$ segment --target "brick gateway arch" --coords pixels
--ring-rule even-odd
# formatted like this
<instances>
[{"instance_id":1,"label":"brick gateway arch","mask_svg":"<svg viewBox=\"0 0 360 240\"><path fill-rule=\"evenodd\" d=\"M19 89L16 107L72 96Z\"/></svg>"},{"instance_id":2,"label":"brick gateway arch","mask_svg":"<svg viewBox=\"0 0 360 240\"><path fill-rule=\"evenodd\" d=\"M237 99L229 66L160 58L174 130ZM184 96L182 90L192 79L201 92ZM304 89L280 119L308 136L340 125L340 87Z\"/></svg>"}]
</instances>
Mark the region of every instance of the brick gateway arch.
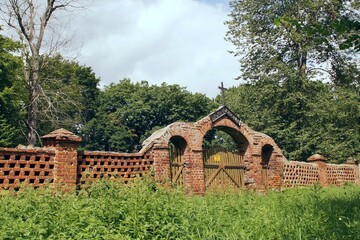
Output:
<instances>
[{"instance_id":1,"label":"brick gateway arch","mask_svg":"<svg viewBox=\"0 0 360 240\"><path fill-rule=\"evenodd\" d=\"M272 138L264 134L254 131L245 124L229 109L224 105L214 112L194 123L176 122L170 125L153 133L148 139L144 141L142 150L139 152L145 152L151 150L154 162L153 167L155 174L157 180L164 183L180 184L184 186L187 192L201 194L211 187L211 184L217 176L223 176L222 184L228 184L239 188L258 189L274 188L281 187L282 181L281 182L282 167L286 160L281 150L276 144ZM214 156L204 164L203 147L204 136L212 129L219 129L229 134L237 143L239 150L240 158L222 162L219 156Z\"/></svg>"}]
</instances>

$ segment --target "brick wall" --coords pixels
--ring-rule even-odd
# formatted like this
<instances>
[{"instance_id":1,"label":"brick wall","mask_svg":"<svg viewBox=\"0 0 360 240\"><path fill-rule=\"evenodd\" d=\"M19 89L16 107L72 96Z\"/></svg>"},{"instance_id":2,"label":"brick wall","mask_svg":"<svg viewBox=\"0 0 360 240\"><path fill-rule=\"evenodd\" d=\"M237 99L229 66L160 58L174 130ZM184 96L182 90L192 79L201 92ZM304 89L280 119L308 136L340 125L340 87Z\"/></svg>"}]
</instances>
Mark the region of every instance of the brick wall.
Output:
<instances>
[{"instance_id":1,"label":"brick wall","mask_svg":"<svg viewBox=\"0 0 360 240\"><path fill-rule=\"evenodd\" d=\"M359 167L357 162L349 162L346 164L326 164L326 158L317 154L315 154L308 159L309 162L302 162L288 161L284 164L283 169L283 181L284 187L289 187L310 186L315 184L319 184L323 186L333 185L337 185L339 186L347 182L354 183L359 183Z\"/></svg>"},{"instance_id":2,"label":"brick wall","mask_svg":"<svg viewBox=\"0 0 360 240\"><path fill-rule=\"evenodd\" d=\"M9 148L0 148L0 189L17 189L24 184L31 185L35 187L52 184L54 181L55 151L53 149L35 148L19 148L15 149Z\"/></svg>"},{"instance_id":3,"label":"brick wall","mask_svg":"<svg viewBox=\"0 0 360 240\"><path fill-rule=\"evenodd\" d=\"M143 177L150 172L154 162L151 151L144 153L124 153L91 151L78 151L75 157L77 160L75 164L76 168L75 172L69 172L60 176L58 182L64 185L77 185L84 186L96 180L107 178L128 183L138 177ZM0 148L0 189L17 189L23 185L30 185L35 187L44 186L50 186L54 184L55 166L58 165L55 148L51 147L37 148L39 147L27 147L21 146L17 148ZM355 163L347 164L324 164L322 171L318 163L310 162L306 162L286 161L282 168L282 179L284 188L294 187L309 186L319 183L321 171L325 172L325 180L321 185L341 185L347 182L355 183L359 183L359 174L358 167ZM201 192L205 191L202 185L197 184L193 189L197 192ZM191 174L193 170L189 167L187 174ZM59 171L66 172L65 168L59 168ZM198 177L204 173L200 172L194 176ZM191 180L187 187L191 187ZM198 183L199 179L194 180ZM60 156L63 157L63 151Z\"/></svg>"},{"instance_id":4,"label":"brick wall","mask_svg":"<svg viewBox=\"0 0 360 240\"><path fill-rule=\"evenodd\" d=\"M59 129L43 137L44 143L44 147L26 147L21 145L16 148L0 148L0 189L12 189L16 190L23 185L28 185L36 187L45 186L53 186L67 191L71 191L75 190L77 186L85 186L95 180L103 178L110 178L115 181L121 181L127 183L137 177L143 177L150 172L153 162L150 152L138 153L123 153L91 151L78 151L78 145L81 140L79 137L64 129Z\"/></svg>"},{"instance_id":5,"label":"brick wall","mask_svg":"<svg viewBox=\"0 0 360 240\"><path fill-rule=\"evenodd\" d=\"M83 152L79 152L78 159L78 184L85 185L83 184L88 184L96 180L104 178L108 178L126 183L131 181L138 177L143 177L148 174L151 169L153 162L150 153L142 154L136 154L108 152L98 152L87 151Z\"/></svg>"},{"instance_id":6,"label":"brick wall","mask_svg":"<svg viewBox=\"0 0 360 240\"><path fill-rule=\"evenodd\" d=\"M78 146L81 140L78 136L64 129L59 129L43 137L44 148L19 146L15 148L0 148L0 189L16 189L24 184L36 187L52 185L65 190L74 190L79 186L84 186L99 179L106 178L127 183L145 175L153 171L156 181L162 184L172 184L171 173L171 165L169 149L169 142L175 140L183 143L181 167L182 183L187 193L194 194L204 194L206 190L206 178L202 147L204 137L208 131L217 128L229 134L238 144L242 159L241 166L237 166L243 176L242 185L249 189L262 190L314 185L319 184L323 186L334 185L340 185L346 182L359 183L359 173L358 162L353 159L346 164L327 164L324 157L316 154L310 157L307 163L302 162L288 161L271 137L253 130L243 123L226 107L222 107L215 112L194 123L174 123L156 132L144 142L142 150L138 153L125 153L90 151L79 151ZM226 173L229 177L235 171L226 171L226 167L219 164L218 172Z\"/></svg>"},{"instance_id":7,"label":"brick wall","mask_svg":"<svg viewBox=\"0 0 360 240\"><path fill-rule=\"evenodd\" d=\"M319 168L317 164L301 162L290 161L284 164L283 173L283 181L284 187L310 186L318 183L320 179L320 172Z\"/></svg>"},{"instance_id":8,"label":"brick wall","mask_svg":"<svg viewBox=\"0 0 360 240\"><path fill-rule=\"evenodd\" d=\"M358 179L358 166L354 165L344 164L338 165L332 164L328 164L326 165L327 179L327 183L329 184L336 185L340 185L346 182L349 182L356 183Z\"/></svg>"}]
</instances>

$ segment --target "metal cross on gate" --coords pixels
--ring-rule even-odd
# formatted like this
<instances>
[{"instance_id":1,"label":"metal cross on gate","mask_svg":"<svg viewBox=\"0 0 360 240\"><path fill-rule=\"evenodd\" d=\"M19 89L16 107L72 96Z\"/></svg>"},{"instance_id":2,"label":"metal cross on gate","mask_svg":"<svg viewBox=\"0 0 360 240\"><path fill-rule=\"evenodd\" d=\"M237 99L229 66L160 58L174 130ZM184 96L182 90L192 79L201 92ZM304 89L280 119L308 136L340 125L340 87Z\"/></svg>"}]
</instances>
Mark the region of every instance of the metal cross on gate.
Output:
<instances>
[{"instance_id":1,"label":"metal cross on gate","mask_svg":"<svg viewBox=\"0 0 360 240\"><path fill-rule=\"evenodd\" d=\"M223 82L221 82L221 86L217 87L221 90L222 101L222 105L225 106L226 106L225 99L225 90L226 90L228 89L224 87Z\"/></svg>"}]
</instances>

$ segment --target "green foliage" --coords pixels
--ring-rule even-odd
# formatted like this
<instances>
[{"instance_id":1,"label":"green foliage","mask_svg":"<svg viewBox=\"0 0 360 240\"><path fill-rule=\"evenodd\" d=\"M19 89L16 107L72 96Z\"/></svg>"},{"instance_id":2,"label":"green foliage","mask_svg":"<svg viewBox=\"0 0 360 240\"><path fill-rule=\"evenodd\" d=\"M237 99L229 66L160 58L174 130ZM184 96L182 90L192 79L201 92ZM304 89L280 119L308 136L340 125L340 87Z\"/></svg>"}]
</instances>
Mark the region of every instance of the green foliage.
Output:
<instances>
[{"instance_id":1,"label":"green foliage","mask_svg":"<svg viewBox=\"0 0 360 240\"><path fill-rule=\"evenodd\" d=\"M21 60L16 54L19 50L21 45L19 43L0 35L0 146L12 146L16 145L24 140L22 133L23 128L24 130L23 122L25 118L24 109L24 103L26 100L26 90L21 77L21 71L22 67Z\"/></svg>"},{"instance_id":2,"label":"green foliage","mask_svg":"<svg viewBox=\"0 0 360 240\"><path fill-rule=\"evenodd\" d=\"M0 117L0 130L1 128L0 135L0 146L9 146L13 145L14 139L15 137L16 139L16 131L15 127L11 126L7 121L1 114Z\"/></svg>"},{"instance_id":3,"label":"green foliage","mask_svg":"<svg viewBox=\"0 0 360 240\"><path fill-rule=\"evenodd\" d=\"M256 130L264 132L273 137L280 147L285 151L285 155L291 159L304 160L316 152L320 153L328 157L332 162L343 162L348 156L356 157L360 150L359 121L360 117L359 112L360 98L359 81L360 71L358 62L359 54L359 5L353 1L323 0L302 0L298 1L276 0L234 0L230 3L232 10L230 16L230 21L226 22L228 26L227 39L235 45L234 55L241 58L240 62L243 72L239 78L247 79L249 84L244 84L232 90L228 98L229 106L248 124ZM323 84L319 80L330 80L329 84Z\"/></svg>"},{"instance_id":4,"label":"green foliage","mask_svg":"<svg viewBox=\"0 0 360 240\"><path fill-rule=\"evenodd\" d=\"M125 79L116 84L112 84L106 88L101 92L98 111L96 117L85 126L82 130L83 134L82 137L86 143L85 148L95 150L130 151L139 150L141 147L141 142L147 138L153 131L176 121L194 121L201 117L206 116L214 106L213 102L205 96L197 93L193 94L178 85L168 85L164 83L160 86L150 85L146 82L136 83L132 83L129 79Z\"/></svg>"},{"instance_id":5,"label":"green foliage","mask_svg":"<svg viewBox=\"0 0 360 240\"><path fill-rule=\"evenodd\" d=\"M283 150L285 155L290 159L295 160L305 160L314 153L319 153L324 155L332 162L343 162L349 157L358 157L357 155L360 151L360 128L359 124L360 114L360 100L359 89L355 88L337 87L331 84L326 84L319 82L305 80L296 82L288 82L282 85L272 82L263 82L243 84L238 87L231 88L226 95L228 105L243 121L255 130L265 133L272 137Z\"/></svg>"},{"instance_id":6,"label":"green foliage","mask_svg":"<svg viewBox=\"0 0 360 240\"><path fill-rule=\"evenodd\" d=\"M38 117L38 127L36 131L39 136L46 134L55 129L62 127L78 133L82 126L94 117L97 106L96 102L100 91L97 87L99 80L95 75L90 67L82 66L76 62L67 60L60 55L53 57L41 56L40 87L39 99L37 99L39 108L37 111ZM1 146L14 146L25 141L24 133L25 131L26 113L29 103L27 84L23 79L23 67L21 59L18 54L21 48L21 44L10 39L0 35L0 134L1 138L0 143Z\"/></svg>"},{"instance_id":7,"label":"green foliage","mask_svg":"<svg viewBox=\"0 0 360 240\"><path fill-rule=\"evenodd\" d=\"M42 56L41 79L42 94L39 103L39 134L42 135L61 127L72 131L78 133L82 126L93 118L95 115L97 104L97 99L100 92L98 88L99 79L95 75L90 67L82 66L78 62L67 60L58 54L54 57L50 57Z\"/></svg>"},{"instance_id":8,"label":"green foliage","mask_svg":"<svg viewBox=\"0 0 360 240\"><path fill-rule=\"evenodd\" d=\"M85 190L81 190L76 194L56 194L52 189L42 190L23 189L17 193L2 191L0 199L0 222L0 239L7 239L335 239L357 239L360 234L360 186L347 185L343 187L332 187L323 189L316 186L311 188L303 189L293 189L280 192L269 192L266 196L250 192L215 194L209 194L203 197L197 196L188 197L177 191L159 187L154 191L152 182L138 182L134 185L121 185L107 181L102 181Z\"/></svg>"},{"instance_id":9,"label":"green foliage","mask_svg":"<svg viewBox=\"0 0 360 240\"><path fill-rule=\"evenodd\" d=\"M358 5L350 6L349 1L327 0L289 0L233 0L230 5L232 9L230 16L231 20L226 23L228 27L227 38L236 48L234 55L241 58L241 65L243 72L241 78L252 81L266 80L271 79L278 82L288 81L292 79L305 78L313 79L326 78L339 83L337 72L344 68L344 64L360 70L357 63L358 56L353 56L359 49L359 32L360 28Z\"/></svg>"},{"instance_id":10,"label":"green foliage","mask_svg":"<svg viewBox=\"0 0 360 240\"><path fill-rule=\"evenodd\" d=\"M204 137L203 147L206 148L210 148L208 147L215 148L225 148L228 150L238 150L238 145L234 139L227 133L219 129L215 128L207 132Z\"/></svg>"}]
</instances>

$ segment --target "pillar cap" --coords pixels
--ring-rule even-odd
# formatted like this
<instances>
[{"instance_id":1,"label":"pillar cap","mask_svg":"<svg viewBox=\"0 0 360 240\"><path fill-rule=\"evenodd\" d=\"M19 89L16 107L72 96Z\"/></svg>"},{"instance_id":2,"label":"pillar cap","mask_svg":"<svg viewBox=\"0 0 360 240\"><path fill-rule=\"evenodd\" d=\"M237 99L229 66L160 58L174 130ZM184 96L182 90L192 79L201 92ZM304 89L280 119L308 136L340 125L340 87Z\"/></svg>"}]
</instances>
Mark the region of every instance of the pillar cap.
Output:
<instances>
[{"instance_id":1,"label":"pillar cap","mask_svg":"<svg viewBox=\"0 0 360 240\"><path fill-rule=\"evenodd\" d=\"M80 142L81 140L81 138L73 133L63 128L61 128L41 137L44 140L50 140L63 141Z\"/></svg>"},{"instance_id":2,"label":"pillar cap","mask_svg":"<svg viewBox=\"0 0 360 240\"><path fill-rule=\"evenodd\" d=\"M327 159L327 158L319 154L314 154L308 158L307 161L310 162L321 161L325 162Z\"/></svg>"}]
</instances>

